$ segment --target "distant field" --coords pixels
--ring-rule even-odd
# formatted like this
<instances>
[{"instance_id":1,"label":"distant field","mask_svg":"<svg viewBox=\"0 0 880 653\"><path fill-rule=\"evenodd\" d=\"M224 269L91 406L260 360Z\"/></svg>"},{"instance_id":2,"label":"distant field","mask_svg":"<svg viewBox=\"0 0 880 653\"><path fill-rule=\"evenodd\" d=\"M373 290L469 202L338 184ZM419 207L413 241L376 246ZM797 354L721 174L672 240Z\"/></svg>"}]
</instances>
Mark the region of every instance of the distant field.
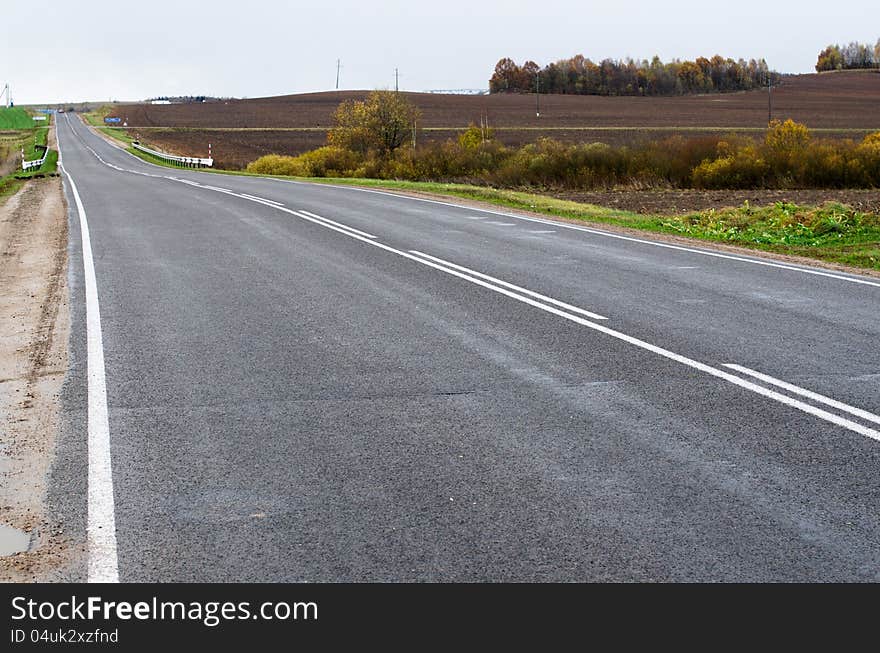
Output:
<instances>
[{"instance_id":1,"label":"distant field","mask_svg":"<svg viewBox=\"0 0 880 653\"><path fill-rule=\"evenodd\" d=\"M544 95L540 97L541 118L535 115L535 95L499 95L479 96L406 93L422 112L423 139L445 140L486 115L500 141L513 147L547 136L568 142L603 142L619 145L676 134L697 135L722 132L756 133L767 125L767 94L765 90L738 93L656 98ZM323 145L335 109L342 100L364 98L366 91L344 91L192 104L119 106L116 112L143 138L171 152L200 156L211 142L220 167L237 168L265 153L295 154ZM869 131L880 130L880 73L847 71L837 73L791 76L773 91L773 117L781 119L789 118L805 123L820 136L861 139Z\"/></svg>"},{"instance_id":2,"label":"distant field","mask_svg":"<svg viewBox=\"0 0 880 653\"><path fill-rule=\"evenodd\" d=\"M514 94L481 96L410 93L405 94L423 111L423 127L448 128L466 127L471 122L479 123L481 113L488 114L490 125L497 128L548 127L598 128L603 127L690 127L763 128L767 122L767 92L762 90L739 93L657 98L541 95L541 118L535 116L535 96ZM332 113L342 100L363 98L366 91L344 91L195 104L155 105L133 105L119 108L130 126L261 128L327 128L332 125ZM788 77L773 93L774 111L777 118L791 118L815 128L880 129L877 107L880 102L880 73L842 72Z\"/></svg>"},{"instance_id":3,"label":"distant field","mask_svg":"<svg viewBox=\"0 0 880 653\"><path fill-rule=\"evenodd\" d=\"M23 109L18 107L9 108L0 107L0 130L9 130L30 129L34 127L35 123L31 116Z\"/></svg>"}]
</instances>

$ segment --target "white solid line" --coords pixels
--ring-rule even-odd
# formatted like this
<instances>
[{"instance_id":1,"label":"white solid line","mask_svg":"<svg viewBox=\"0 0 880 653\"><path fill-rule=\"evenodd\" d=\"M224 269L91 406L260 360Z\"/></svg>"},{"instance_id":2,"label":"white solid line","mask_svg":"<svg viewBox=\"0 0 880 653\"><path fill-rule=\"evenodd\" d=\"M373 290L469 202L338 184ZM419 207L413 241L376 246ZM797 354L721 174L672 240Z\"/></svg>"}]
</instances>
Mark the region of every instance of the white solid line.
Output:
<instances>
[{"instance_id":1,"label":"white solid line","mask_svg":"<svg viewBox=\"0 0 880 653\"><path fill-rule=\"evenodd\" d=\"M871 422L880 424L880 416L870 412L844 403L820 394L745 367L734 364L725 364L726 367L751 376L772 385L780 387L793 393L797 394Z\"/></svg>"},{"instance_id":2,"label":"white solid line","mask_svg":"<svg viewBox=\"0 0 880 653\"><path fill-rule=\"evenodd\" d=\"M521 287L448 261L435 257L429 255L416 250L408 250L413 254L466 273L489 281L552 304L573 312L598 320L607 320L608 318L527 289Z\"/></svg>"},{"instance_id":3,"label":"white solid line","mask_svg":"<svg viewBox=\"0 0 880 653\"><path fill-rule=\"evenodd\" d=\"M348 230L368 238L372 239L376 238L376 236L332 220L315 214L305 210L299 210L299 213L304 214L307 216L329 223Z\"/></svg>"},{"instance_id":4,"label":"white solid line","mask_svg":"<svg viewBox=\"0 0 880 653\"><path fill-rule=\"evenodd\" d=\"M799 267L763 260L725 254L718 252L631 237L591 228L568 224L550 220L479 208L431 199L408 196L386 191L329 184L269 178L262 178L283 183L300 184L384 195L410 201L430 203L471 211L528 221L561 228L657 247L692 253L700 255L814 275L880 288L880 283L863 278L830 273L815 269Z\"/></svg>"},{"instance_id":5,"label":"white solid line","mask_svg":"<svg viewBox=\"0 0 880 653\"><path fill-rule=\"evenodd\" d=\"M80 220L83 256L86 306L88 400L88 505L87 528L88 552L88 582L118 582L118 564L108 411L101 322L95 270L87 218L76 184L68 171L62 168L68 180ZM60 139L57 139L60 152Z\"/></svg>"}]
</instances>

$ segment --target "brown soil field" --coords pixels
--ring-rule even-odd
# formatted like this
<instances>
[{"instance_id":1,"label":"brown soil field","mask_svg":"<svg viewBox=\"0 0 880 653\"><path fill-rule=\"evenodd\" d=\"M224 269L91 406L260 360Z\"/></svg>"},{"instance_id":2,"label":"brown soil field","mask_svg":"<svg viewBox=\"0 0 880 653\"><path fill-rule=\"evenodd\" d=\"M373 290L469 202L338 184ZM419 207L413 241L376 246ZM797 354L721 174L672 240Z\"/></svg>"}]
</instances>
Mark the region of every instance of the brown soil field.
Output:
<instances>
[{"instance_id":1,"label":"brown soil field","mask_svg":"<svg viewBox=\"0 0 880 653\"><path fill-rule=\"evenodd\" d=\"M660 98L542 95L540 99L541 117L535 116L535 96L519 94L478 96L406 93L422 112L423 140L445 140L486 115L499 140L507 146L518 146L548 136L567 142L603 142L618 145L665 137L677 133L693 136L722 133L760 133L767 124L767 92L761 91ZM117 111L140 137L169 152L199 156L206 152L209 141L213 145L218 167L237 169L266 153L297 154L323 145L336 108L341 101L363 98L368 91L343 91L191 104L155 105L124 105ZM871 131L880 130L880 74L873 71L846 71L832 73L789 76L773 91L773 116L803 122L822 136L859 139Z\"/></svg>"},{"instance_id":2,"label":"brown soil field","mask_svg":"<svg viewBox=\"0 0 880 653\"><path fill-rule=\"evenodd\" d=\"M422 111L423 127L465 128L470 122L479 123L481 113L487 114L492 127L544 128L553 127L585 128L616 127L763 128L767 121L767 91L750 91L740 93L669 97L615 97L560 95L541 95L541 118L535 116L535 95L503 94L479 96L405 93ZM131 126L255 128L328 128L332 123L332 114L342 100L363 98L367 91L342 91L190 104L124 106L120 111ZM847 71L834 73L788 76L773 92L774 117L793 119L814 128L847 129L880 129L880 74L872 71Z\"/></svg>"}]
</instances>

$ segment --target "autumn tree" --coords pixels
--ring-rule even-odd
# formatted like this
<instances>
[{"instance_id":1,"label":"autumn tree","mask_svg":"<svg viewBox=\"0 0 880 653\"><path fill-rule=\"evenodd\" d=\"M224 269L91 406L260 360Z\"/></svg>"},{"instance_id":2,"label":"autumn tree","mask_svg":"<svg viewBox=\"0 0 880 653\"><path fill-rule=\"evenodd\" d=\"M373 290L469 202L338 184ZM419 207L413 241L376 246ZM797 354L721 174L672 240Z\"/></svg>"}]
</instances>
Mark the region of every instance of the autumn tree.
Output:
<instances>
[{"instance_id":1,"label":"autumn tree","mask_svg":"<svg viewBox=\"0 0 880 653\"><path fill-rule=\"evenodd\" d=\"M389 154L400 147L417 128L421 113L402 93L388 91L372 91L364 101L349 100L340 104L334 115L335 125L328 134L328 144L335 147L346 149L363 154L374 151L384 155Z\"/></svg>"},{"instance_id":2,"label":"autumn tree","mask_svg":"<svg viewBox=\"0 0 880 653\"><path fill-rule=\"evenodd\" d=\"M528 91L534 91L538 74L541 70L537 63L533 61L526 61L523 65L520 72L519 86L521 90Z\"/></svg>"},{"instance_id":3,"label":"autumn tree","mask_svg":"<svg viewBox=\"0 0 880 653\"><path fill-rule=\"evenodd\" d=\"M552 93L608 95L668 95L717 91L740 91L765 86L771 74L764 60L734 60L716 55L709 59L702 56L694 61L674 60L664 64L656 55L652 60L622 60L604 59L597 64L580 54L568 59L562 59L548 64L542 68L530 60L519 67L512 59L504 58L499 61L489 82L490 93L509 92L534 92L537 78L541 92ZM858 50L852 58L864 58L864 50Z\"/></svg>"},{"instance_id":4,"label":"autumn tree","mask_svg":"<svg viewBox=\"0 0 880 653\"><path fill-rule=\"evenodd\" d=\"M490 80L490 92L494 93L510 91L515 89L519 81L520 69L518 65L510 58L503 58L497 63L492 77Z\"/></svg>"},{"instance_id":5,"label":"autumn tree","mask_svg":"<svg viewBox=\"0 0 880 653\"><path fill-rule=\"evenodd\" d=\"M864 69L880 67L880 39L875 46L853 42L846 45L830 45L819 53L815 68L817 72L846 69Z\"/></svg>"}]
</instances>

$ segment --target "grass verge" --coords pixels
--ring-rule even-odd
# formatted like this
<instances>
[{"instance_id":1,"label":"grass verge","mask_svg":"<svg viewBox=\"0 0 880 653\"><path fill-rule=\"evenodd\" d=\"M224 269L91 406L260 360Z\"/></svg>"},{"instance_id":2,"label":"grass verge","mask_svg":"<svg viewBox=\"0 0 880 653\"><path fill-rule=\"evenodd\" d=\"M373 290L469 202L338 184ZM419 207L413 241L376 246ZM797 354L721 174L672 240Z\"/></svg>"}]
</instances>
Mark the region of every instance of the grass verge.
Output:
<instances>
[{"instance_id":1,"label":"grass verge","mask_svg":"<svg viewBox=\"0 0 880 653\"><path fill-rule=\"evenodd\" d=\"M782 202L763 207L753 207L748 204L719 210L711 209L678 216L647 215L554 198L530 192L449 183L340 178L301 178L279 177L309 182L428 193L489 203L497 206L590 223L611 225L649 232L682 236L702 241L729 244L777 254L797 256L855 267L880 271L880 216L870 213L862 213L842 204L830 203L820 207L800 206ZM124 129L101 128L102 131L128 145L132 139ZM129 147L129 151L145 161L169 167L166 162ZM238 171L207 170L214 173L250 176L267 176Z\"/></svg>"},{"instance_id":2,"label":"grass verge","mask_svg":"<svg viewBox=\"0 0 880 653\"><path fill-rule=\"evenodd\" d=\"M15 132L10 132L7 139L0 143L0 157L13 157L15 161L15 166L9 174L0 178L0 204L4 203L6 199L18 191L23 184L29 179L54 174L57 170L58 152L50 149L43 164L40 168L26 171L21 170L20 161L20 151L24 150L26 160L33 160L41 158L48 141L49 127L32 128Z\"/></svg>"},{"instance_id":3,"label":"grass verge","mask_svg":"<svg viewBox=\"0 0 880 653\"><path fill-rule=\"evenodd\" d=\"M100 126L96 129L127 145L131 145L135 140L128 132L125 128Z\"/></svg>"},{"instance_id":4,"label":"grass verge","mask_svg":"<svg viewBox=\"0 0 880 653\"><path fill-rule=\"evenodd\" d=\"M34 121L29 113L23 109L18 107L0 107L0 129L9 130L30 129L34 127Z\"/></svg>"}]
</instances>

